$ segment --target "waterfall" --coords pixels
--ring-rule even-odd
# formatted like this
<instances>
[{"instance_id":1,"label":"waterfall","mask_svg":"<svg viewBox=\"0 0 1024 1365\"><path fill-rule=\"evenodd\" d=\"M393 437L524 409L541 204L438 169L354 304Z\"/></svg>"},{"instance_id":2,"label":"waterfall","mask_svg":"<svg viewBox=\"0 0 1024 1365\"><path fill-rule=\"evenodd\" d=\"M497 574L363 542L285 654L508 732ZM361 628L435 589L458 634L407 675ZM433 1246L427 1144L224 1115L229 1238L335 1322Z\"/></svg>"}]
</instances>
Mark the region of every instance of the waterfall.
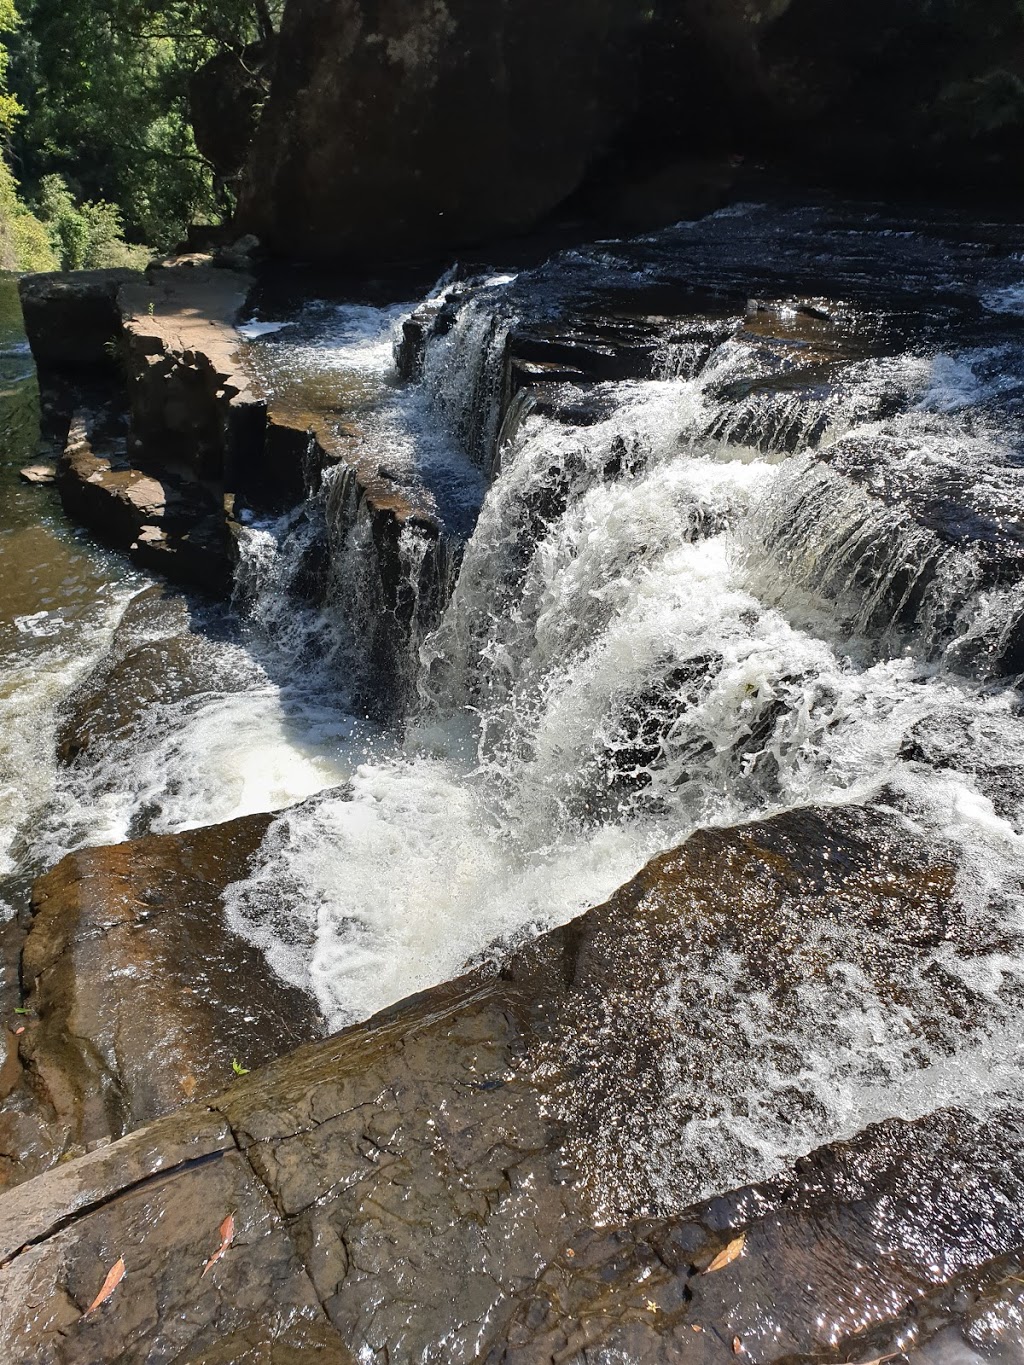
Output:
<instances>
[{"instance_id":1,"label":"waterfall","mask_svg":"<svg viewBox=\"0 0 1024 1365\"><path fill-rule=\"evenodd\" d=\"M518 330L539 290L550 331L566 311L543 292L564 275L577 287L598 254L547 265L536 276L449 285L395 324L418 348L402 402L417 434L441 432L484 475L488 491L453 552L449 578L410 644L418 681L400 742L356 767L348 788L278 818L252 876L228 892L230 922L264 948L283 977L311 991L336 1027L362 1017L603 899L657 852L705 824L727 824L797 806L873 804L911 822L954 865L970 934L908 958L902 995L840 922L805 946L830 972L786 1006L748 992L739 963L718 958L700 992L653 1002L667 1028L707 1036L720 1065L683 1073L677 1052L665 1054L667 1106L631 1145L619 1121L596 1124L592 1165L604 1172L609 1212L670 1207L703 1192L770 1173L798 1153L879 1117L1017 1090L1019 1070L1002 1046L1020 1023L1024 962L1014 926L1024 906L1018 875L1024 812L1005 792L1021 789L1024 725L1015 691L998 680L1014 668L1019 612L1012 513L1023 506L1005 363L988 348L881 342L883 327L844 303L843 326L870 335L864 345L825 344L824 309L780 306L775 322L748 306L657 334L647 377L599 381L552 364L552 380L513 381ZM623 271L622 257L604 250L600 270ZM585 350L596 325L586 324L571 342ZM592 1102L570 1085L567 1110ZM631 287L648 287L650 275L632 268ZM293 910L282 919L281 886Z\"/></svg>"},{"instance_id":2,"label":"waterfall","mask_svg":"<svg viewBox=\"0 0 1024 1365\"><path fill-rule=\"evenodd\" d=\"M692 1064L671 1048L660 1061L668 1103L661 1114L596 1115L588 1161L603 1179L608 1213L679 1206L704 1192L770 1174L798 1153L879 1117L1019 1091L1016 1039L1023 1021L1024 716L1015 682L1024 665L1024 513L1019 258L988 241L948 241L817 211L744 208L636 241L576 249L516 275L461 269L418 302L308 303L253 330L255 362L282 412L313 413L307 497L284 516L243 511L234 617L189 608L188 651L165 669L143 722L105 732L60 776L36 843L51 859L68 847L281 807L250 876L227 892L228 920L340 1028L601 902L655 855L700 829L821 805L854 822L862 805L931 846L956 886L957 923L910 951L896 922L862 933L848 916L792 940L806 980L788 998L755 985L744 961L709 942L699 982L645 1003L665 1037L702 1040ZM596 1104L566 1055L565 1112ZM162 643L108 622L117 658Z\"/></svg>"}]
</instances>

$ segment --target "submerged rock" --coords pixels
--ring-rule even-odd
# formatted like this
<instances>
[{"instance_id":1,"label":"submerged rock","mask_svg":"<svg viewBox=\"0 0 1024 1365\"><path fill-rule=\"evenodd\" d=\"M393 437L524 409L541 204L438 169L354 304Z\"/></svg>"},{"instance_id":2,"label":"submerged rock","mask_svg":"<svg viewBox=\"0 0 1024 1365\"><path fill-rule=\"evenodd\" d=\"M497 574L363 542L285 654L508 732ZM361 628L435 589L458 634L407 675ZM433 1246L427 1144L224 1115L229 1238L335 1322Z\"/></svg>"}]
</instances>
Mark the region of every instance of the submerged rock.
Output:
<instances>
[{"instance_id":1,"label":"submerged rock","mask_svg":"<svg viewBox=\"0 0 1024 1365\"><path fill-rule=\"evenodd\" d=\"M285 1330L361 1361L725 1361L739 1351L760 1362L867 1359L942 1330L975 1330L963 1313L1024 1255L1019 1160L1024 1140L1018 1115L973 1119L954 1113L872 1127L852 1143L816 1151L780 1176L706 1203L702 1197L745 1166L738 1146L718 1170L691 1136L732 1101L752 1040L733 1006L761 1002L765 1035L780 1034L806 1006L808 981L843 1002L828 934L841 931L858 969L857 990L912 1011L915 962L933 946L949 962L962 944L983 951L984 920L965 928L952 859L923 845L894 814L851 809L793 812L756 825L702 832L655 861L603 906L484 967L270 1065L218 1097L49 1174L0 1200L0 1231L10 1238L0 1276L0 1335L14 1360L200 1360L219 1337L269 1342ZM784 1105L793 1156L823 1133L795 1068L789 1100L777 1089L767 1102ZM108 1305L82 1315L118 1255L128 1271ZM959 987L935 985L937 1038L943 1010L971 1010ZM231 1214L236 1242L203 1275ZM733 963L732 987L705 994L720 962ZM750 1061L761 1077L787 1060L755 1050ZM254 1299L254 1275L279 1288Z\"/></svg>"}]
</instances>

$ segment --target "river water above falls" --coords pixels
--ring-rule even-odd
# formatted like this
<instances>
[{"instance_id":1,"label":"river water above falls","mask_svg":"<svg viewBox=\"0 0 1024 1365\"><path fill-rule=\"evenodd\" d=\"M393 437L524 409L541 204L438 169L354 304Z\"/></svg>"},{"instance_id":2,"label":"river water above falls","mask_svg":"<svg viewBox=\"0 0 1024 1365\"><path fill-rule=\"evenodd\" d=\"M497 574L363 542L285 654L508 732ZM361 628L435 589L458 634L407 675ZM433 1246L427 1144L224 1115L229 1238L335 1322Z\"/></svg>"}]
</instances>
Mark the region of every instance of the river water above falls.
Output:
<instances>
[{"instance_id":1,"label":"river water above falls","mask_svg":"<svg viewBox=\"0 0 1024 1365\"><path fill-rule=\"evenodd\" d=\"M66 529L44 491L18 489L5 465L0 588L0 696L4 710L0 866L14 904L25 879L72 848L291 806L272 826L252 877L228 891L227 916L288 981L312 992L332 1027L354 1021L603 900L654 855L704 825L726 825L800 806L871 805L892 813L951 863L968 933L907 945L882 925L870 951L841 918L812 932L831 969L802 987L800 1014L780 1013L770 991L725 949L709 972L660 1003L667 1026L705 1040L720 1064L699 1083L685 1076L685 1116L656 1118L636 1158L654 1164L649 1201L667 1208L776 1171L797 1154L889 1115L916 1117L949 1102L976 1108L1024 1099L1024 717L1014 679L1024 666L1024 231L1003 225L917 224L860 212L745 207L638 241L573 250L521 274L465 271L442 280L427 301L266 304L245 332L262 383L284 405L331 410L441 527L442 554L414 519L403 533L400 569L414 603L399 716L369 706L382 663L367 643L374 604L361 579L373 541L341 511L350 490L340 465L289 515L245 520L233 611L170 596ZM113 646L115 660L153 661L142 712L99 732L72 762L56 761L60 729L85 677ZM404 336L403 380L395 371L394 342ZM509 393L510 352L523 387Z\"/></svg>"}]
</instances>

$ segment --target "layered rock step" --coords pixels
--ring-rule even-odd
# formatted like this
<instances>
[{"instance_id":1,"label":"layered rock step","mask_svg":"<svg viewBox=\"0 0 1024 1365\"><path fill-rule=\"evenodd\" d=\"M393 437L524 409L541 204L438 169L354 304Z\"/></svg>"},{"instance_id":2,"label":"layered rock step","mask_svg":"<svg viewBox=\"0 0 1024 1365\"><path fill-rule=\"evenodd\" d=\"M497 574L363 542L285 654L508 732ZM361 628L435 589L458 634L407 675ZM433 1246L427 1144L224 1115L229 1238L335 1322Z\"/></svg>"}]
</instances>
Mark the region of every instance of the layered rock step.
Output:
<instances>
[{"instance_id":1,"label":"layered rock step","mask_svg":"<svg viewBox=\"0 0 1024 1365\"><path fill-rule=\"evenodd\" d=\"M658 1137L658 1117L734 1075L749 1041L730 1013L743 999L761 1000L767 1029L791 1018L810 979L834 990L828 932L840 925L865 989L907 1008L908 964L926 952L983 951L956 898L956 862L923 844L893 811L851 808L795 811L758 824L702 832L654 861L605 905L450 983L434 988L332 1038L306 1046L213 1096L34 1180L0 1199L2 1336L7 1359L46 1362L241 1359L246 1351L334 1360L538 1362L628 1358L632 1361L866 1361L946 1335L984 1346L1012 1329L1024 1243L1019 1168L1024 1137L1016 1111L972 1118L954 1111L872 1127L850 1143L823 1147L775 1178L708 1201L692 1198L703 1176L680 1161L678 1126ZM706 985L723 953L735 964L734 998L707 1012ZM931 1028L964 1006L962 984L951 983L948 1003L938 989ZM100 1306L89 1309L110 1269L123 1261L126 1274ZM82 879L82 859L64 866L42 888ZM121 930L140 940L142 912L132 906ZM126 1044L147 1047L138 1030L124 1029Z\"/></svg>"}]
</instances>

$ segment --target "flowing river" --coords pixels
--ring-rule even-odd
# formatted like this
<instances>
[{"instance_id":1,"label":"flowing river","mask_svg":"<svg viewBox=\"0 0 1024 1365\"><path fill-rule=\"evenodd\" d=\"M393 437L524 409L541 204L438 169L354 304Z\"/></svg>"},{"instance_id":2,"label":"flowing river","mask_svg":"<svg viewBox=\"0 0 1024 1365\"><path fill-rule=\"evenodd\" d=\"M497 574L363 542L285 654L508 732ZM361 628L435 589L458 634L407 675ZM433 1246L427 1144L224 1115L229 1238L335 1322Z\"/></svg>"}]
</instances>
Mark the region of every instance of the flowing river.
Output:
<instances>
[{"instance_id":1,"label":"flowing river","mask_svg":"<svg viewBox=\"0 0 1024 1365\"><path fill-rule=\"evenodd\" d=\"M712 975L662 1006L669 1027L716 1040L721 1063L702 1093L686 1077L686 1118L651 1116L644 1151L655 1199L666 1207L775 1172L800 1153L889 1115L916 1117L951 1102L978 1109L1024 1098L1024 722L1016 680L1024 664L1024 231L1006 224L894 221L878 212L750 206L640 240L565 252L537 269L448 276L434 288L417 376L399 380L393 348L420 299L266 307L246 330L253 364L281 402L326 394L445 528L434 610L417 613L404 661L407 703L397 716L369 706L380 664L367 647L373 607L361 581L372 544L342 516L347 476L339 467L291 514L246 522L232 610L169 594L65 525L52 494L16 483L33 438L9 428L0 491L0 897L17 909L29 878L73 847L198 826L255 810L280 810L252 875L226 896L230 926L263 948L279 975L313 994L332 1027L344 1026L603 900L649 859L704 824L730 824L797 806L873 805L892 811L955 863L966 933L912 949L883 928L872 959L840 920L815 930L832 969L803 987L799 1015L787 1014L724 953ZM500 368L510 333L584 317L592 352L596 324L656 351L652 378L586 377L545 360L546 401L503 401ZM58 761L61 719L91 669L108 653L164 644L139 706L70 763ZM30 410L34 385L8 302L2 359L7 411ZM422 592L427 540L411 526L401 547L410 593ZM642 299L646 331L622 312L627 297ZM716 1026L728 999L730 1042ZM323 591L304 589L315 563Z\"/></svg>"}]
</instances>

